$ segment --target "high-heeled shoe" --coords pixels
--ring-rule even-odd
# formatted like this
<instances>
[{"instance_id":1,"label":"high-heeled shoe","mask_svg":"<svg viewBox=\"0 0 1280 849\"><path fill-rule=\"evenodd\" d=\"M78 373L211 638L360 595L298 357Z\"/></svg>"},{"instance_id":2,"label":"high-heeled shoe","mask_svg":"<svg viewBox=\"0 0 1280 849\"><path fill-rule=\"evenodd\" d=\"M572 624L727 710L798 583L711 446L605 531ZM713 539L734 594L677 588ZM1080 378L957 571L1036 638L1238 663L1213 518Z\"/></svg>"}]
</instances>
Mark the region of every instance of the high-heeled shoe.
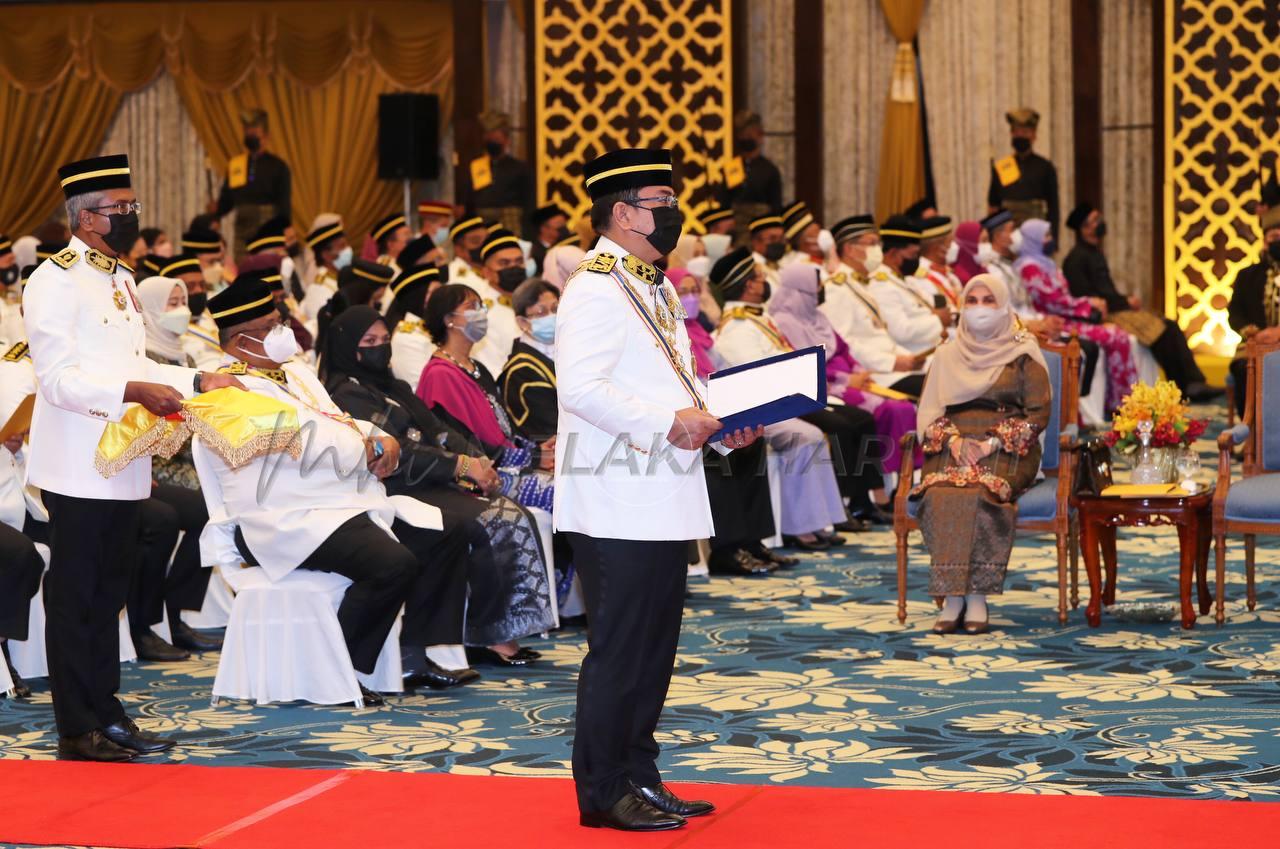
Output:
<instances>
[{"instance_id":1,"label":"high-heeled shoe","mask_svg":"<svg viewBox=\"0 0 1280 849\"><path fill-rule=\"evenodd\" d=\"M807 541L803 540L798 537L784 534L783 539L784 546L797 549L803 551L825 551L830 548L830 544L815 533L815 539L811 541Z\"/></svg>"},{"instance_id":2,"label":"high-heeled shoe","mask_svg":"<svg viewBox=\"0 0 1280 849\"><path fill-rule=\"evenodd\" d=\"M963 624L963 629L966 634L973 635L986 634L989 630L989 621L973 622L965 620Z\"/></svg>"},{"instance_id":3,"label":"high-heeled shoe","mask_svg":"<svg viewBox=\"0 0 1280 849\"><path fill-rule=\"evenodd\" d=\"M944 620L940 618L936 621L932 629L933 633L941 635L946 635L955 633L960 626L964 615L964 608L962 607L955 620Z\"/></svg>"}]
</instances>

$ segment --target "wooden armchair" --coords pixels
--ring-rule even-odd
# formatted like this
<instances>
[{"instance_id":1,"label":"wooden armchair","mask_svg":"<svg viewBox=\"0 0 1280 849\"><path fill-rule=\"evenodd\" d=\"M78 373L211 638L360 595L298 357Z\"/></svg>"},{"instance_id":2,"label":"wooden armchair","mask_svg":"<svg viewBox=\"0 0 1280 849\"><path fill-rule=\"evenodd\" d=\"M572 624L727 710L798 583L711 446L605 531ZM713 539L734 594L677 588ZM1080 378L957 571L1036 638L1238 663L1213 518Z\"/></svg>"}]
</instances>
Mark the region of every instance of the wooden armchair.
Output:
<instances>
[{"instance_id":1,"label":"wooden armchair","mask_svg":"<svg viewBox=\"0 0 1280 849\"><path fill-rule=\"evenodd\" d=\"M1217 485L1213 503L1213 529L1216 552L1216 600L1215 621L1220 626L1224 621L1226 535L1230 533L1243 533L1245 546L1246 601L1249 611L1256 607L1255 578L1256 534L1280 535L1280 473L1280 422L1280 343L1260 344L1254 336L1247 343L1246 405L1242 421L1219 435L1218 444L1220 455ZM1233 485L1231 478L1232 448L1243 443L1242 478Z\"/></svg>"},{"instance_id":2,"label":"wooden armchair","mask_svg":"<svg viewBox=\"0 0 1280 849\"><path fill-rule=\"evenodd\" d=\"M1041 468L1047 476L1018 497L1018 530L1055 534L1057 545L1059 604L1058 609L1059 623L1067 622L1067 565L1069 560L1071 608L1078 607L1078 568L1079 546L1078 519L1072 504L1075 451L1078 447L1077 432L1081 356L1078 342L1074 336L1066 343L1041 343L1054 396L1057 401L1045 432ZM898 621L906 621L906 583L908 555L907 534L919 527L916 517L919 502L907 498L912 487L915 434L911 432L902 438L902 464L894 500L894 528L897 544Z\"/></svg>"}]
</instances>

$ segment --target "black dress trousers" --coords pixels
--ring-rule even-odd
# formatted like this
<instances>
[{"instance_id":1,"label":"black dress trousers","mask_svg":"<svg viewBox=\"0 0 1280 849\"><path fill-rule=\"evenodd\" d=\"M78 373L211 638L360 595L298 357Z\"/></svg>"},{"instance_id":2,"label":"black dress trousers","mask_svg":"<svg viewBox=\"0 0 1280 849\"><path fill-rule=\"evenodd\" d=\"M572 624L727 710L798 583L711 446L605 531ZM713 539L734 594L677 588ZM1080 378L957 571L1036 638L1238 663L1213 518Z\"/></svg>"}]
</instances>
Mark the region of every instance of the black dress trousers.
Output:
<instances>
[{"instance_id":1,"label":"black dress trousers","mask_svg":"<svg viewBox=\"0 0 1280 849\"><path fill-rule=\"evenodd\" d=\"M0 638L27 641L31 598L37 593L44 572L45 564L31 539L21 532L0 522Z\"/></svg>"},{"instance_id":2,"label":"black dress trousers","mask_svg":"<svg viewBox=\"0 0 1280 849\"><path fill-rule=\"evenodd\" d=\"M723 455L710 448L704 448L704 468L715 533L709 542L713 551L740 548L774 536L776 531L770 496L765 440L759 440L751 446Z\"/></svg>"},{"instance_id":3,"label":"black dress trousers","mask_svg":"<svg viewBox=\"0 0 1280 849\"><path fill-rule=\"evenodd\" d=\"M208 518L207 509L201 492L179 486L162 484L153 488L153 496L141 503L139 565L131 582L128 609L131 628L136 632L144 631L159 623L167 609L171 625L183 610L201 610L212 571L201 566L199 540ZM181 530L183 540L173 550Z\"/></svg>"},{"instance_id":4,"label":"black dress trousers","mask_svg":"<svg viewBox=\"0 0 1280 849\"><path fill-rule=\"evenodd\" d=\"M45 491L44 501L51 514L51 565L45 582L46 648L56 724L61 736L77 736L123 720L125 712L115 695L119 688L119 614L126 601L132 571L136 562L140 501L119 501L73 497Z\"/></svg>"},{"instance_id":5,"label":"black dress trousers","mask_svg":"<svg viewBox=\"0 0 1280 849\"><path fill-rule=\"evenodd\" d=\"M859 408L845 405L831 407L799 417L804 421L814 425L828 435L831 455L841 495L850 500L850 506L856 510L870 505L870 492L883 487L882 463L891 447L877 435L873 414Z\"/></svg>"},{"instance_id":6,"label":"black dress trousers","mask_svg":"<svg viewBox=\"0 0 1280 849\"><path fill-rule=\"evenodd\" d=\"M654 734L671 678L679 638L687 571L684 541L638 541L596 538L569 532L568 537L581 580L588 621L588 651L579 674L572 765L581 812L607 811L628 792L627 780L651 786L661 781L656 762L660 750Z\"/></svg>"}]
</instances>

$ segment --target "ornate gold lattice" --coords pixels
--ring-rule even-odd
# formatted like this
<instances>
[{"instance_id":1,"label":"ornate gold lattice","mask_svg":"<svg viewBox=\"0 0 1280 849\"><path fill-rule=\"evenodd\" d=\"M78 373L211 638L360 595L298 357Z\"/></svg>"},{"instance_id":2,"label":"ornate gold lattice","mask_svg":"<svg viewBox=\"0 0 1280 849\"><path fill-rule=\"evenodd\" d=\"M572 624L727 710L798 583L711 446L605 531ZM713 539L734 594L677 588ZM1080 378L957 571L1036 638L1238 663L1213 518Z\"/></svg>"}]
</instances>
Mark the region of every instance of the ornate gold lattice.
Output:
<instances>
[{"instance_id":1,"label":"ornate gold lattice","mask_svg":"<svg viewBox=\"0 0 1280 849\"><path fill-rule=\"evenodd\" d=\"M1177 304L1177 316L1193 347L1226 355L1234 351L1239 337L1228 327L1226 310L1237 271L1257 261L1262 246L1257 217L1249 211L1258 197L1258 163L1280 151L1280 9L1275 0L1172 0L1166 3L1166 158L1165 223L1170 228L1165 257L1166 304Z\"/></svg>"},{"instance_id":2,"label":"ornate gold lattice","mask_svg":"<svg viewBox=\"0 0 1280 849\"><path fill-rule=\"evenodd\" d=\"M679 193L687 219L711 204L713 176L730 149L731 67L729 0L538 0L536 21L537 177L539 203L558 203L576 218L588 212L589 199L582 186L582 165L605 151L623 147L667 147L673 150Z\"/></svg>"}]
</instances>

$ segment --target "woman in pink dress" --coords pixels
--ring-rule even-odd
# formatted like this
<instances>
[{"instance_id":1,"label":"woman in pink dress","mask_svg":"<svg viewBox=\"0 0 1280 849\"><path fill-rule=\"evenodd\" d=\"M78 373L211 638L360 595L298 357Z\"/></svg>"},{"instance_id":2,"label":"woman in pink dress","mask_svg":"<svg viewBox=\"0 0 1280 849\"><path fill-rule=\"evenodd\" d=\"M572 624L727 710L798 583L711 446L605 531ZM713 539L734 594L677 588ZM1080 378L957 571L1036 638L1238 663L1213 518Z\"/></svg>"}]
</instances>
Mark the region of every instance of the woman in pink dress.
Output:
<instances>
[{"instance_id":1,"label":"woman in pink dress","mask_svg":"<svg viewBox=\"0 0 1280 849\"><path fill-rule=\"evenodd\" d=\"M1041 219L1030 219L1021 225L1022 247L1015 267L1036 309L1043 314L1060 316L1064 321L1064 330L1095 342L1102 348L1105 357L1107 380L1105 407L1108 413L1115 410L1138 378L1130 335L1116 325L1104 323L1106 307L1104 299L1079 297L1070 294L1068 284L1057 265L1044 248L1050 232L1050 223Z\"/></svg>"}]
</instances>

